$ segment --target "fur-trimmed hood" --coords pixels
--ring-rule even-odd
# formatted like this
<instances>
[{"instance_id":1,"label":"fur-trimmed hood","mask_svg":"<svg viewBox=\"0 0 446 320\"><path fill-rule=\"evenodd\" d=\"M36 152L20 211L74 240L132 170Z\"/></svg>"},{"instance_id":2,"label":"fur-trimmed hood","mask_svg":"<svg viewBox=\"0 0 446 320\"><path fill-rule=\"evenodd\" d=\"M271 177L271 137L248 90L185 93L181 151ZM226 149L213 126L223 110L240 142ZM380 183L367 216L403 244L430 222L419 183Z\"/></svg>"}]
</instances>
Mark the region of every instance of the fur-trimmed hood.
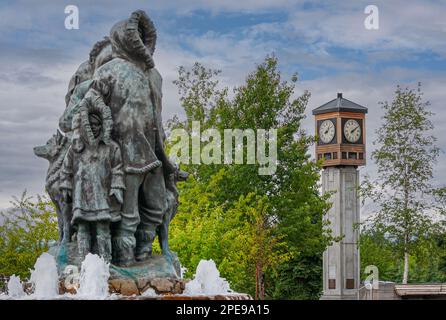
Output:
<instances>
[{"instance_id":1,"label":"fur-trimmed hood","mask_svg":"<svg viewBox=\"0 0 446 320\"><path fill-rule=\"evenodd\" d=\"M157 36L154 24L144 11L138 10L131 14L130 18L119 22L113 26L110 32L110 38L113 50L115 56L141 64L146 68L150 69L154 67L153 55L155 48Z\"/></svg>"},{"instance_id":2,"label":"fur-trimmed hood","mask_svg":"<svg viewBox=\"0 0 446 320\"><path fill-rule=\"evenodd\" d=\"M90 89L81 102L79 111L73 118L73 128L76 132L78 137L84 142L91 146L96 146L101 140L107 145L109 145L111 141L111 134L113 126L113 122L110 108L105 104L101 95L96 89L90 87ZM90 113L94 113L100 116L102 121L102 129L99 137L95 138L90 125L89 116Z\"/></svg>"},{"instance_id":3,"label":"fur-trimmed hood","mask_svg":"<svg viewBox=\"0 0 446 320\"><path fill-rule=\"evenodd\" d=\"M66 96L65 97L66 106L68 107L70 101L71 95L72 95L74 91L76 86L81 83L92 78L93 74L93 71L92 66L89 61L84 61L78 68L75 73L71 78L69 84Z\"/></svg>"}]
</instances>

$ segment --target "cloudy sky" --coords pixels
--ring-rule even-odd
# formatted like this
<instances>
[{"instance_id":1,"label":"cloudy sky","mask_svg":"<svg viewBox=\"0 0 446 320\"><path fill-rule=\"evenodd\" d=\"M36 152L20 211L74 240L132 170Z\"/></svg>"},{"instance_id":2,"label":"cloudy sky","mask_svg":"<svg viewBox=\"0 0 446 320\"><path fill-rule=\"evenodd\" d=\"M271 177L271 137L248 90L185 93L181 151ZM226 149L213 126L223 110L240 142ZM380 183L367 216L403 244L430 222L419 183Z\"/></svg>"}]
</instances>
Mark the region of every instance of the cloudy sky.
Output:
<instances>
[{"instance_id":1,"label":"cloudy sky","mask_svg":"<svg viewBox=\"0 0 446 320\"><path fill-rule=\"evenodd\" d=\"M26 188L30 194L43 193L47 162L33 155L32 147L44 143L56 131L58 120L64 108L64 99L69 79L80 63L87 59L91 46L108 33L114 22L127 18L134 9L145 9L159 30L155 62L164 79L164 120L181 113L177 92L172 83L179 65L191 66L197 60L209 67L222 69L222 83L229 85L240 84L248 72L268 54L273 53L278 57L283 76L288 78L297 71L300 79L296 94L308 90L312 93L304 126L313 133L312 109L336 97L336 92L343 92L345 97L369 108L368 121L368 150L371 151L374 132L380 123L381 112L378 101L390 100L397 84L415 87L419 81L435 115L433 119L441 153L436 169L435 183L443 185L446 180L445 150L446 144L446 108L446 21L444 17L446 1L411 0L373 1L225 0L143 1L72 1L18 1L0 0L0 7L0 151L0 208L7 208L12 195L18 195ZM68 30L64 28L65 7L70 4L78 5L80 15L79 30ZM379 10L379 30L367 30L364 26L365 6L375 4ZM370 163L362 172L374 173L374 166Z\"/></svg>"}]
</instances>

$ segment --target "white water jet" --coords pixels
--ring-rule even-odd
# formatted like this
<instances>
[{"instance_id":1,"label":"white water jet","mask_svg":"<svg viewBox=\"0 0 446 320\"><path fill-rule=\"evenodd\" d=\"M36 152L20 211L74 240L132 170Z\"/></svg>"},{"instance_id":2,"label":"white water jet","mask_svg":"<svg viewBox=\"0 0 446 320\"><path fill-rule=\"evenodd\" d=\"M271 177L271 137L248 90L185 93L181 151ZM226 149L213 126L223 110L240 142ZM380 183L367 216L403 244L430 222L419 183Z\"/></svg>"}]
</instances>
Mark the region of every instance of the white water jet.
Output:
<instances>
[{"instance_id":1,"label":"white water jet","mask_svg":"<svg viewBox=\"0 0 446 320\"><path fill-rule=\"evenodd\" d=\"M144 291L141 295L143 297L156 297L158 296L156 292L153 288L148 288L148 289Z\"/></svg>"},{"instance_id":2,"label":"white water jet","mask_svg":"<svg viewBox=\"0 0 446 320\"><path fill-rule=\"evenodd\" d=\"M54 257L48 253L43 253L37 260L34 266L34 270L31 272L31 276L30 280L33 284L34 288L34 292L32 296L35 298L46 299L57 297L58 293L59 283L58 278L57 265Z\"/></svg>"},{"instance_id":3,"label":"white water jet","mask_svg":"<svg viewBox=\"0 0 446 320\"><path fill-rule=\"evenodd\" d=\"M220 274L213 260L201 260L197 266L196 273L193 280L189 281L186 285L183 295L213 295L222 294L233 293L226 279L220 277Z\"/></svg>"},{"instance_id":4,"label":"white water jet","mask_svg":"<svg viewBox=\"0 0 446 320\"><path fill-rule=\"evenodd\" d=\"M180 266L180 278L183 279L184 277L184 276L188 270L186 267L181 266L181 263Z\"/></svg>"},{"instance_id":5,"label":"white water jet","mask_svg":"<svg viewBox=\"0 0 446 320\"><path fill-rule=\"evenodd\" d=\"M89 253L85 258L82 263L81 268L79 289L76 294L80 297L90 299L103 299L107 298L109 294L108 279L110 275L109 268L109 264L105 262L103 258L102 258L97 255Z\"/></svg>"},{"instance_id":6,"label":"white water jet","mask_svg":"<svg viewBox=\"0 0 446 320\"><path fill-rule=\"evenodd\" d=\"M12 275L9 280L7 285L8 295L9 297L14 298L20 298L26 295L23 289L23 286L20 280L19 276Z\"/></svg>"}]
</instances>

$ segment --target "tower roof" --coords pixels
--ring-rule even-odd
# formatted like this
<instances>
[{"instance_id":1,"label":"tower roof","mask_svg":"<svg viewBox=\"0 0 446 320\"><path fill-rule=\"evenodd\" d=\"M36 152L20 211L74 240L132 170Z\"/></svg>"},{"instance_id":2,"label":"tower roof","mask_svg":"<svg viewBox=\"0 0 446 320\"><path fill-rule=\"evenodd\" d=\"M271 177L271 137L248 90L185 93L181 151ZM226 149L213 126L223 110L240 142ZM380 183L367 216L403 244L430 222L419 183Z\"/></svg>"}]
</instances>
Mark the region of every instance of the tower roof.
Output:
<instances>
[{"instance_id":1,"label":"tower roof","mask_svg":"<svg viewBox=\"0 0 446 320\"><path fill-rule=\"evenodd\" d=\"M337 98L330 101L324 104L317 108L312 111L313 115L322 114L330 112L350 112L365 113L369 112L367 108L351 101L347 99L343 98L342 93L338 93Z\"/></svg>"}]
</instances>

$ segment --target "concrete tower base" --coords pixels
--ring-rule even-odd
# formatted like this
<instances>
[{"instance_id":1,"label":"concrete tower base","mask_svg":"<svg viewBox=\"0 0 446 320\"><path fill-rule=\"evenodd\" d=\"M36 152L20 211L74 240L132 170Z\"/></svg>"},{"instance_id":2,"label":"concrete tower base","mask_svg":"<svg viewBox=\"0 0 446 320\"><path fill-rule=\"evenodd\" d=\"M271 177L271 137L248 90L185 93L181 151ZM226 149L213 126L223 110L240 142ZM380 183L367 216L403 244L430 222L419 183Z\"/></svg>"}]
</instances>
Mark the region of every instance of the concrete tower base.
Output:
<instances>
[{"instance_id":1,"label":"concrete tower base","mask_svg":"<svg viewBox=\"0 0 446 320\"><path fill-rule=\"evenodd\" d=\"M342 237L342 241L334 243L325 250L323 257L323 295L320 300L354 300L358 299L358 289L360 284L359 253L358 243L359 231L357 227L359 222L359 199L357 190L359 182L359 172L356 167L352 166L326 167L322 175L322 186L323 192L334 192L331 198L332 206L326 218L331 223L327 226L332 230L332 235L336 237Z\"/></svg>"}]
</instances>

